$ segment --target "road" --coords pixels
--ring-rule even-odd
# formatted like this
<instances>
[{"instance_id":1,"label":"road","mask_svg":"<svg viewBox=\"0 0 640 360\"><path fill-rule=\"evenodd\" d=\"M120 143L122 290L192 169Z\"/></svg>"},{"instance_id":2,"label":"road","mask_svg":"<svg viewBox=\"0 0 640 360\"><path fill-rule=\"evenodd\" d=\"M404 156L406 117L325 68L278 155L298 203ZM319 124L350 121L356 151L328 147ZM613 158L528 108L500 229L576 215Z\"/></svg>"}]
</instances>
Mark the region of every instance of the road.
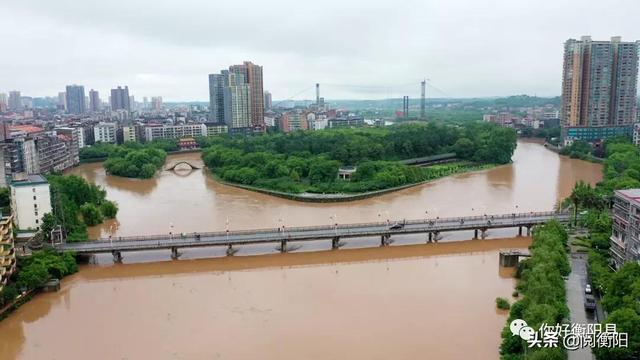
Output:
<instances>
[{"instance_id":1,"label":"road","mask_svg":"<svg viewBox=\"0 0 640 360\"><path fill-rule=\"evenodd\" d=\"M584 324L597 322L593 312L587 313L584 308L584 302L585 294L584 290L587 283L587 267L586 254L574 253L570 254L571 272L566 282L567 304L570 310L570 323ZM573 351L568 351L568 360L590 360L595 359L591 352L591 348L584 348Z\"/></svg>"}]
</instances>

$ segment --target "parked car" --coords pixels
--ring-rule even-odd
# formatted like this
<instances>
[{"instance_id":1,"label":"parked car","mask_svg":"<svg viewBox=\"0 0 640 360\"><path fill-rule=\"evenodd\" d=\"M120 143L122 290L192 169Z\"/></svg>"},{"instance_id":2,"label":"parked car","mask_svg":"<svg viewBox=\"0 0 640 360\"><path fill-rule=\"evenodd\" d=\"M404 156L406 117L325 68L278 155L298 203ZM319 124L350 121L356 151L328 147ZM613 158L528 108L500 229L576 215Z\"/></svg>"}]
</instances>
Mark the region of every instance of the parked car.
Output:
<instances>
[{"instance_id":1,"label":"parked car","mask_svg":"<svg viewBox=\"0 0 640 360\"><path fill-rule=\"evenodd\" d=\"M590 284L587 284L585 287L585 293L588 294L592 294L592 289Z\"/></svg>"},{"instance_id":2,"label":"parked car","mask_svg":"<svg viewBox=\"0 0 640 360\"><path fill-rule=\"evenodd\" d=\"M592 311L596 309L596 303L594 295L588 294L585 297L584 304L585 310L590 311Z\"/></svg>"}]
</instances>

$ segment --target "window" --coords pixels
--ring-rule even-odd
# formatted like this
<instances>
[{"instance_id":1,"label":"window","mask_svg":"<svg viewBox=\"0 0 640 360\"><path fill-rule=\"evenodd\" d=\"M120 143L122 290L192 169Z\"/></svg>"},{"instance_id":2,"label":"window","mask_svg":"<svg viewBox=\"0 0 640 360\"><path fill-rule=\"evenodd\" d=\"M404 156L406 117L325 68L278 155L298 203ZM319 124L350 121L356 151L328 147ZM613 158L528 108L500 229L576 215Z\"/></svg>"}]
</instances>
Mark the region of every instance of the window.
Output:
<instances>
[{"instance_id":1,"label":"window","mask_svg":"<svg viewBox=\"0 0 640 360\"><path fill-rule=\"evenodd\" d=\"M33 199L34 200L36 200L36 196L34 194Z\"/></svg>"},{"instance_id":2,"label":"window","mask_svg":"<svg viewBox=\"0 0 640 360\"><path fill-rule=\"evenodd\" d=\"M35 188L36 187L32 188L32 192L34 192L35 194L36 190Z\"/></svg>"},{"instance_id":3,"label":"window","mask_svg":"<svg viewBox=\"0 0 640 360\"><path fill-rule=\"evenodd\" d=\"M37 220L36 218L35 223L38 224L39 222L38 218Z\"/></svg>"}]
</instances>

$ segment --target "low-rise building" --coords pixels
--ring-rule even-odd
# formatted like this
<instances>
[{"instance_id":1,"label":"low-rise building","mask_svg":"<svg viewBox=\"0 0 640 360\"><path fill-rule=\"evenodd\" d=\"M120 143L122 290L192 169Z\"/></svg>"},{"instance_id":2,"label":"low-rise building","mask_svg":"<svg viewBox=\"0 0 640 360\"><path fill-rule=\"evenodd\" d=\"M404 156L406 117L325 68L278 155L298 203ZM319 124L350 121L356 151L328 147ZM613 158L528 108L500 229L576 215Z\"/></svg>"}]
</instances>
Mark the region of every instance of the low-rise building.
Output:
<instances>
[{"instance_id":1,"label":"low-rise building","mask_svg":"<svg viewBox=\"0 0 640 360\"><path fill-rule=\"evenodd\" d=\"M187 124L183 125L174 125L168 126L164 125L148 126L145 129L145 139L148 143L156 139L177 139L185 137L202 137L207 136L207 128L205 124Z\"/></svg>"},{"instance_id":2,"label":"low-rise building","mask_svg":"<svg viewBox=\"0 0 640 360\"><path fill-rule=\"evenodd\" d=\"M228 127L226 124L222 123L209 122L205 122L206 130L206 136L216 136L228 133Z\"/></svg>"},{"instance_id":3,"label":"low-rise building","mask_svg":"<svg viewBox=\"0 0 640 360\"><path fill-rule=\"evenodd\" d=\"M42 218L44 214L52 211L51 202L50 189L48 181L42 175L27 175L23 176L18 176L10 183L11 195L11 207L15 224L19 231L29 231L33 232L39 229L42 224Z\"/></svg>"},{"instance_id":4,"label":"low-rise building","mask_svg":"<svg viewBox=\"0 0 640 360\"><path fill-rule=\"evenodd\" d=\"M303 112L288 112L283 114L280 118L278 123L278 127L282 132L287 133L299 130L306 130L309 128L306 116Z\"/></svg>"},{"instance_id":5,"label":"low-rise building","mask_svg":"<svg viewBox=\"0 0 640 360\"><path fill-rule=\"evenodd\" d=\"M192 150L200 148L197 142L194 138L183 138L178 140L177 144L180 150Z\"/></svg>"},{"instance_id":6,"label":"low-rise building","mask_svg":"<svg viewBox=\"0 0 640 360\"><path fill-rule=\"evenodd\" d=\"M112 123L102 122L94 126L94 142L110 143L114 144L117 142L117 138L116 134L117 130L117 123Z\"/></svg>"},{"instance_id":7,"label":"low-rise building","mask_svg":"<svg viewBox=\"0 0 640 360\"><path fill-rule=\"evenodd\" d=\"M613 264L616 269L620 268L625 262L634 261L640 262L640 189L629 189L625 190L615 190L613 213L613 227L612 234L610 238L610 251Z\"/></svg>"},{"instance_id":8,"label":"low-rise building","mask_svg":"<svg viewBox=\"0 0 640 360\"><path fill-rule=\"evenodd\" d=\"M355 127L360 127L365 125L364 117L360 116L346 116L344 117L338 117L330 119L328 121L329 128L334 128Z\"/></svg>"}]
</instances>

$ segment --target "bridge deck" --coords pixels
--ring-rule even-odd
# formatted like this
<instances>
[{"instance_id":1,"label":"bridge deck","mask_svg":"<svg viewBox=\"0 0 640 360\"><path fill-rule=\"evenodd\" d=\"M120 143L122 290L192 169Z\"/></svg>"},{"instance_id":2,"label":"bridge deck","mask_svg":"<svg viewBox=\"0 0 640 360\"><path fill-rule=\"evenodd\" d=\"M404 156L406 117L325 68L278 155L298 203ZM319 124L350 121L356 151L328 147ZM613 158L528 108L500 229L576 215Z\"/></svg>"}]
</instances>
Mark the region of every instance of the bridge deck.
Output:
<instances>
[{"instance_id":1,"label":"bridge deck","mask_svg":"<svg viewBox=\"0 0 640 360\"><path fill-rule=\"evenodd\" d=\"M223 246L280 242L307 241L326 239L400 235L401 234L432 233L467 230L483 230L496 228L529 227L555 219L562 222L570 221L570 214L552 212L516 214L485 216L398 221L405 224L401 229L389 229L396 221L386 222L351 224L344 224L335 226L296 227L281 229L276 228L226 232L190 233L185 236L164 234L147 236L127 237L97 240L78 243L65 243L58 245L59 249L65 251L74 251L78 253L94 253L118 251L129 251L194 247Z\"/></svg>"}]
</instances>

